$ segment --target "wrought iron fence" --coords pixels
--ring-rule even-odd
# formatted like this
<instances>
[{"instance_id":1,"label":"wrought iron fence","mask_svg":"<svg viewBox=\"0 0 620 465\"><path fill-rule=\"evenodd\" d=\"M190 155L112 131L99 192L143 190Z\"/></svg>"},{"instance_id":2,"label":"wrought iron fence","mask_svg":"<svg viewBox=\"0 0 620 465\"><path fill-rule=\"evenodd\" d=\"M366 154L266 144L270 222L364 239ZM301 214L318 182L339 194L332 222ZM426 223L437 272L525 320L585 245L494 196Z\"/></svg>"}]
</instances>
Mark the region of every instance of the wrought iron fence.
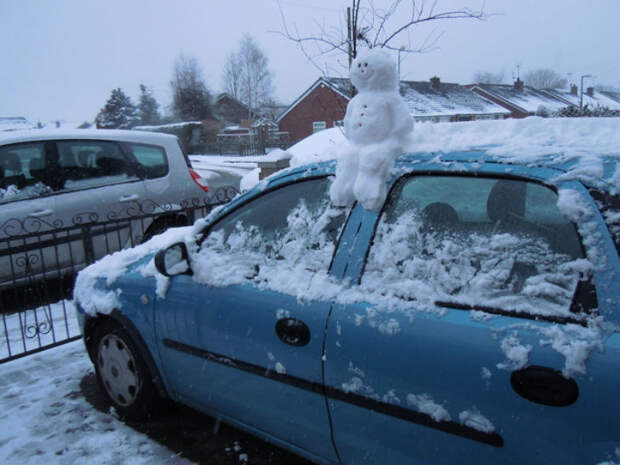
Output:
<instances>
[{"instance_id":1,"label":"wrought iron fence","mask_svg":"<svg viewBox=\"0 0 620 465\"><path fill-rule=\"evenodd\" d=\"M151 201L133 202L120 211L107 212L104 219L92 211L74 215L70 224L66 225L60 220L46 222L38 217L3 219L0 231L0 363L9 361L77 339L81 337L72 300L72 291L75 278L81 269L107 254L139 244L170 227L187 225L199 218L206 216L214 206L227 203L239 193L231 186L217 189L206 198L189 200L179 205L160 205Z\"/></svg>"}]
</instances>

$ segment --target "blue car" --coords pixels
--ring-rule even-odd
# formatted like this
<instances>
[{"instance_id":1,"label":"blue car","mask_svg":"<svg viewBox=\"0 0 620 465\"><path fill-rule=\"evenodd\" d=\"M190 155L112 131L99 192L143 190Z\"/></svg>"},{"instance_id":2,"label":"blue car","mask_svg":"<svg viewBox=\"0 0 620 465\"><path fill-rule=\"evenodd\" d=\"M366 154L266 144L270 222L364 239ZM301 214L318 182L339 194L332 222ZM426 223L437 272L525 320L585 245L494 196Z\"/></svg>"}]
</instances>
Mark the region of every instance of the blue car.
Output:
<instances>
[{"instance_id":1,"label":"blue car","mask_svg":"<svg viewBox=\"0 0 620 465\"><path fill-rule=\"evenodd\" d=\"M535 162L475 152L403 155L397 161L386 202L380 212L332 206L328 196L336 165L329 161L288 170L272 176L192 227L166 233L141 246L108 256L80 273L75 292L84 339L102 388L119 414L133 419L152 415L157 399L167 397L227 421L317 463L596 463L614 460L620 445L620 226L617 158L599 158L595 172L584 169L584 160L541 157Z\"/></svg>"}]
</instances>

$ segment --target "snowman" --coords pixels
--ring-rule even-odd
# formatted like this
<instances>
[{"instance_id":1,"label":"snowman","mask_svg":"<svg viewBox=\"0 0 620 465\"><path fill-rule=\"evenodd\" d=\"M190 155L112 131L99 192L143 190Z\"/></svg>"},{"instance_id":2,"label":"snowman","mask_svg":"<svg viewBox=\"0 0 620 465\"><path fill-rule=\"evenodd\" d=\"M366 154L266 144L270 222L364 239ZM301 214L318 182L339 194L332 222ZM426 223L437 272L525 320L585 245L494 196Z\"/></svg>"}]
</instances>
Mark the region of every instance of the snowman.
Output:
<instances>
[{"instance_id":1,"label":"snowman","mask_svg":"<svg viewBox=\"0 0 620 465\"><path fill-rule=\"evenodd\" d=\"M405 103L399 94L399 81L396 64L384 51L372 50L353 61L350 72L350 78L359 93L349 101L344 120L346 142L339 153L335 179L330 190L330 196L333 203L338 206L349 206L356 200L367 210L379 210L384 203L387 193L387 184L396 158L405 148L413 129L413 121Z\"/></svg>"}]
</instances>

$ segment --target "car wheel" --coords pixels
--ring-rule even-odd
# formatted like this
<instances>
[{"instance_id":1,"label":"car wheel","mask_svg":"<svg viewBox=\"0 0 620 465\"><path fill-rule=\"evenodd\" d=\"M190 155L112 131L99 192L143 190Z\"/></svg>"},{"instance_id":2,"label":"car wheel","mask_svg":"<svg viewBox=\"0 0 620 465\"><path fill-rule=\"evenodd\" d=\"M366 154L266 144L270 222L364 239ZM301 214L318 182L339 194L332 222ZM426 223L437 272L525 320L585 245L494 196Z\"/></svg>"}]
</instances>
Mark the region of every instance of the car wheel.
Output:
<instances>
[{"instance_id":1,"label":"car wheel","mask_svg":"<svg viewBox=\"0 0 620 465\"><path fill-rule=\"evenodd\" d=\"M133 420L140 420L154 415L158 397L151 374L127 332L119 326L111 322L104 322L96 330L92 340L93 348L95 369L99 385L111 404L121 417Z\"/></svg>"}]
</instances>

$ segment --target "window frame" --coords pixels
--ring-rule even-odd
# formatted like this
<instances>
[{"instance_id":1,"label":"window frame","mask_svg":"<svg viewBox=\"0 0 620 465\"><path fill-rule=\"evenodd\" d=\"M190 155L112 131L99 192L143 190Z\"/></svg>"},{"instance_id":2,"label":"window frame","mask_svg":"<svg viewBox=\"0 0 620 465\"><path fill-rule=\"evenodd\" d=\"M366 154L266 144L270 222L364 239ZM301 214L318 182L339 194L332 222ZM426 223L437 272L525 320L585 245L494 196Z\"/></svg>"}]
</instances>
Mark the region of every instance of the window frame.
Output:
<instances>
[{"instance_id":1,"label":"window frame","mask_svg":"<svg viewBox=\"0 0 620 465\"><path fill-rule=\"evenodd\" d=\"M313 121L312 126L313 124L313 133L316 133L324 130L327 129L327 122L325 121Z\"/></svg>"}]
</instances>

